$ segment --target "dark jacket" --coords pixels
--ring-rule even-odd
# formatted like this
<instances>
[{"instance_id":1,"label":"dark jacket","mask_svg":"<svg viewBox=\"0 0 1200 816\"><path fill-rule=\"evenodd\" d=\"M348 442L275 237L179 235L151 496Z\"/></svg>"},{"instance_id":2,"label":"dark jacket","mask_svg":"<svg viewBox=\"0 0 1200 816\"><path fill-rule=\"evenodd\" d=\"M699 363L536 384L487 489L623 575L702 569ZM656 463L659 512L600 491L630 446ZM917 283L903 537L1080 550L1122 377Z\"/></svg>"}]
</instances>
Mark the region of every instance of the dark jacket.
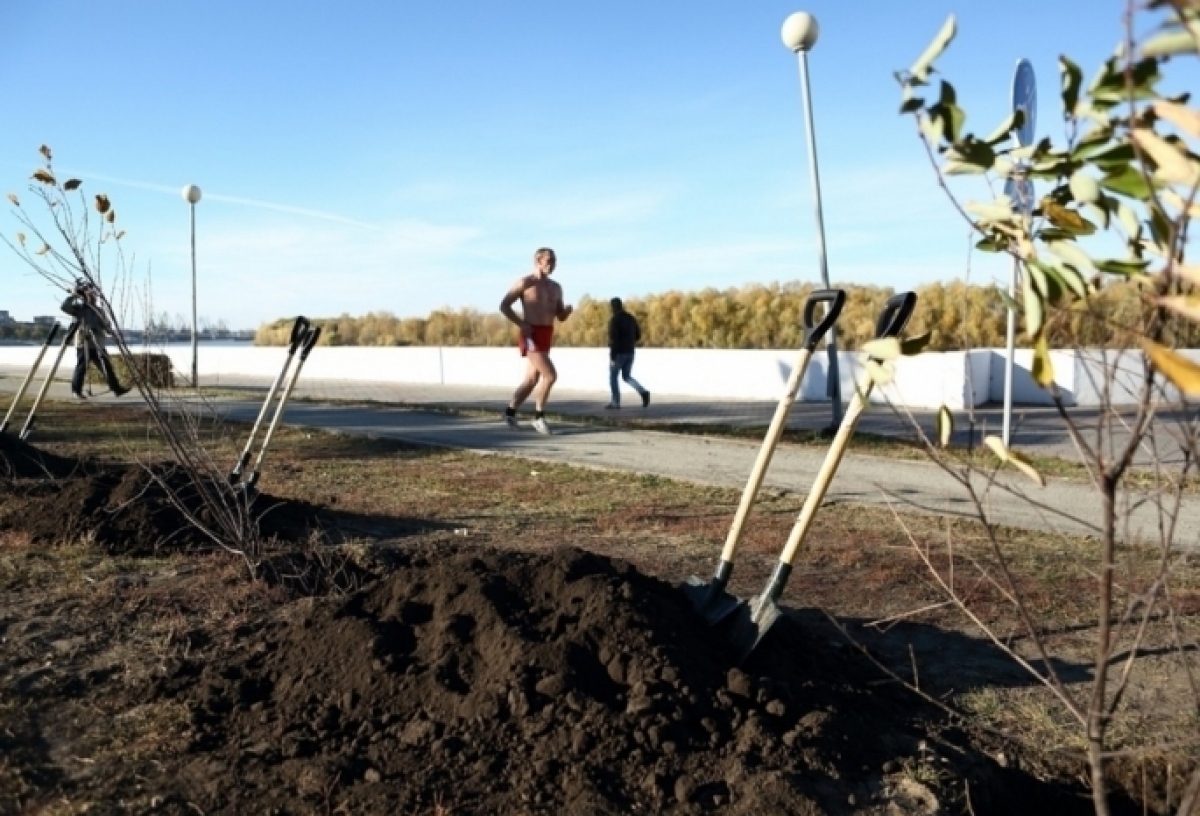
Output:
<instances>
[{"instance_id":1,"label":"dark jacket","mask_svg":"<svg viewBox=\"0 0 1200 816\"><path fill-rule=\"evenodd\" d=\"M77 348L90 344L98 348L103 348L105 335L112 334L107 322L97 308L80 295L72 294L63 301L61 308L63 312L79 321L81 330L77 332L75 338Z\"/></svg>"},{"instance_id":2,"label":"dark jacket","mask_svg":"<svg viewBox=\"0 0 1200 816\"><path fill-rule=\"evenodd\" d=\"M626 311L621 311L614 314L610 320L608 330L610 355L634 353L636 345L640 338L640 328L635 317Z\"/></svg>"}]
</instances>

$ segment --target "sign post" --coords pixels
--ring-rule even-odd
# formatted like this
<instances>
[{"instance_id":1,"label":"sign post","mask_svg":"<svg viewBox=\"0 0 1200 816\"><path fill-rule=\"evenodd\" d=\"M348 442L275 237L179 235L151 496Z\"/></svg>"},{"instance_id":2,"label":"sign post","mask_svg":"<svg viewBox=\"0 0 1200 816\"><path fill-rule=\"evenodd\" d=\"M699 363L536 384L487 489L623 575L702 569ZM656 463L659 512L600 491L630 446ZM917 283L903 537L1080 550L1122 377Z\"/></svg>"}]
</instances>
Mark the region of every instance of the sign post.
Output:
<instances>
[{"instance_id":1,"label":"sign post","mask_svg":"<svg viewBox=\"0 0 1200 816\"><path fill-rule=\"evenodd\" d=\"M1018 147L1032 146L1034 139L1036 116L1036 83L1032 63L1023 58L1018 61L1012 83L1012 110L1023 114L1022 123L1011 133ZM1006 353L1004 379L1004 399L1002 419L1002 439L1006 447L1010 446L1013 380L1016 328L1016 313L1010 304L1008 309L1006 337ZM1027 218L1031 216L1034 204L1034 193L1032 181L1026 177L1027 166L1019 161L1014 168L1012 176L1006 181L1005 192L1013 201L1017 211ZM1014 256L1010 278L1009 293L1011 299L1016 300L1021 262Z\"/></svg>"}]
</instances>

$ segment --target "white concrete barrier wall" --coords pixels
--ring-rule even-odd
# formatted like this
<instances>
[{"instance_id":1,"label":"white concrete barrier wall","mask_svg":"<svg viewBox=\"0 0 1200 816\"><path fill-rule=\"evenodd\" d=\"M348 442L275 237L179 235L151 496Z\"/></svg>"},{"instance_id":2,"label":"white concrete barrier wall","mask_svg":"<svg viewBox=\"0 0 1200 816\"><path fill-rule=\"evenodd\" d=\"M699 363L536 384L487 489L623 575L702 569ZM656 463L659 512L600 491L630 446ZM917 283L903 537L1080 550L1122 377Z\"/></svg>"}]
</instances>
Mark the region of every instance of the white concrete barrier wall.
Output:
<instances>
[{"instance_id":1,"label":"white concrete barrier wall","mask_svg":"<svg viewBox=\"0 0 1200 816\"><path fill-rule=\"evenodd\" d=\"M314 348L302 371L305 379L512 387L520 380L525 363L515 348L451 347L323 347ZM781 396L799 355L796 350L649 349L638 350L633 375L654 393L696 397L775 400ZM872 401L894 400L914 408L963 407L1004 400L1004 349L980 349L967 352L928 353L897 361L895 382L873 392ZM1107 382L1118 405L1135 402L1143 372L1143 356L1140 351L1055 351L1050 354L1056 382L1068 405L1091 406L1099 405ZM243 345L199 346L199 373L203 381L218 385L223 377L276 377L286 358L286 348ZM561 389L604 392L608 389L608 352L604 348L561 348L553 352ZM1020 405L1050 404L1049 395L1032 380L1032 350L1017 349L1014 359L1013 402ZM827 400L828 355L820 349L812 358L798 396L800 401ZM864 372L858 354L843 352L839 354L841 393L848 400ZM28 369L36 358L39 345L0 346L0 367ZM192 354L189 346L170 346L165 351L177 372L190 375ZM59 376L66 377L74 365L74 348L67 348ZM42 371L47 371L59 349L51 347L43 360ZM1200 364L1200 350L1182 350L1185 356Z\"/></svg>"}]
</instances>

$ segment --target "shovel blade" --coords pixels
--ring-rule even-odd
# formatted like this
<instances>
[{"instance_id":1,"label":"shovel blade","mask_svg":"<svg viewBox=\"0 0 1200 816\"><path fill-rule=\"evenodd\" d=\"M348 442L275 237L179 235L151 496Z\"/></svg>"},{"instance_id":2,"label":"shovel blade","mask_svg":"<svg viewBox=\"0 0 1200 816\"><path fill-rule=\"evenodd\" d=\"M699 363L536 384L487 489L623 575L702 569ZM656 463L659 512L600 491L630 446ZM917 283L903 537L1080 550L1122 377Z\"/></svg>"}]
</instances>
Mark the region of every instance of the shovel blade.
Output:
<instances>
[{"instance_id":1,"label":"shovel blade","mask_svg":"<svg viewBox=\"0 0 1200 816\"><path fill-rule=\"evenodd\" d=\"M758 645L771 627L782 613L776 602L769 596L757 596L747 603L741 603L730 616L729 631L729 640L738 664L743 663Z\"/></svg>"},{"instance_id":2,"label":"shovel blade","mask_svg":"<svg viewBox=\"0 0 1200 816\"><path fill-rule=\"evenodd\" d=\"M702 616L709 625L714 626L719 624L735 612L741 602L738 598L730 594L716 581L705 582L697 576L692 575L681 587L682 591L688 597L696 611Z\"/></svg>"}]
</instances>

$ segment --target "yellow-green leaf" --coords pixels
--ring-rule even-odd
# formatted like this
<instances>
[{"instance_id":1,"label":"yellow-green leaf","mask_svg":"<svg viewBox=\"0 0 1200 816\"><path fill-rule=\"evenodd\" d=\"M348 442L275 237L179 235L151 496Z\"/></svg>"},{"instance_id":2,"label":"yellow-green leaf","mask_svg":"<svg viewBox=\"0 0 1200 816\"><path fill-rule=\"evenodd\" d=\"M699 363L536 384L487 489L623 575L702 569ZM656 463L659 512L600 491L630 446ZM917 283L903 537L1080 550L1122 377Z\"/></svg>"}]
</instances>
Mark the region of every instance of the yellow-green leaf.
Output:
<instances>
[{"instance_id":1,"label":"yellow-green leaf","mask_svg":"<svg viewBox=\"0 0 1200 816\"><path fill-rule=\"evenodd\" d=\"M1098 200L1100 193L1099 183L1092 177L1081 170L1072 175L1069 182L1069 187L1073 198L1077 201L1083 203L1090 203Z\"/></svg>"},{"instance_id":2,"label":"yellow-green leaf","mask_svg":"<svg viewBox=\"0 0 1200 816\"><path fill-rule=\"evenodd\" d=\"M1047 242L1047 248L1064 261L1076 267L1076 269L1087 270L1093 268L1093 263L1090 257L1074 241L1063 240Z\"/></svg>"},{"instance_id":3,"label":"yellow-green leaf","mask_svg":"<svg viewBox=\"0 0 1200 816\"><path fill-rule=\"evenodd\" d=\"M10 193L7 196L11 203L15 206L21 206L18 197L14 194Z\"/></svg>"},{"instance_id":4,"label":"yellow-green leaf","mask_svg":"<svg viewBox=\"0 0 1200 816\"><path fill-rule=\"evenodd\" d=\"M1001 438L993 435L989 435L984 438L983 443L992 450L1002 462L1008 462L1008 451Z\"/></svg>"},{"instance_id":5,"label":"yellow-green leaf","mask_svg":"<svg viewBox=\"0 0 1200 816\"><path fill-rule=\"evenodd\" d=\"M1070 288L1078 298L1085 299L1089 293L1089 285L1080 273L1072 267L1065 265L1057 265L1055 268L1063 282Z\"/></svg>"},{"instance_id":6,"label":"yellow-green leaf","mask_svg":"<svg viewBox=\"0 0 1200 816\"><path fill-rule=\"evenodd\" d=\"M1133 209L1124 202L1120 202L1118 206L1117 215L1127 235L1130 239L1134 239L1140 232L1140 223Z\"/></svg>"},{"instance_id":7,"label":"yellow-green leaf","mask_svg":"<svg viewBox=\"0 0 1200 816\"><path fill-rule=\"evenodd\" d=\"M936 420L938 437L940 446L944 448L949 445L954 429L954 422L952 414L946 406L941 406L938 411Z\"/></svg>"},{"instance_id":8,"label":"yellow-green leaf","mask_svg":"<svg viewBox=\"0 0 1200 816\"><path fill-rule=\"evenodd\" d=\"M1157 167L1155 177L1165 182L1189 186L1195 186L1200 179L1200 167L1168 142L1153 131L1145 128L1135 128L1131 133L1131 137L1136 143L1153 161Z\"/></svg>"},{"instance_id":9,"label":"yellow-green leaf","mask_svg":"<svg viewBox=\"0 0 1200 816\"><path fill-rule=\"evenodd\" d=\"M1042 388L1048 388L1054 383L1054 372L1050 357L1047 338L1045 332L1039 334L1035 342L1032 370L1033 379Z\"/></svg>"},{"instance_id":10,"label":"yellow-green leaf","mask_svg":"<svg viewBox=\"0 0 1200 816\"><path fill-rule=\"evenodd\" d=\"M926 115L921 115L918 119L920 128L927 142L936 147L940 144L943 135L945 131L945 122L939 117L933 117Z\"/></svg>"},{"instance_id":11,"label":"yellow-green leaf","mask_svg":"<svg viewBox=\"0 0 1200 816\"><path fill-rule=\"evenodd\" d=\"M867 360L865 367L869 377L874 384L882 386L887 384L894 379L894 365L892 361L888 360L881 362L873 358Z\"/></svg>"},{"instance_id":12,"label":"yellow-green leaf","mask_svg":"<svg viewBox=\"0 0 1200 816\"><path fill-rule=\"evenodd\" d=\"M1157 298L1156 304L1177 313L1190 320L1200 322L1200 297L1179 295Z\"/></svg>"},{"instance_id":13,"label":"yellow-green leaf","mask_svg":"<svg viewBox=\"0 0 1200 816\"><path fill-rule=\"evenodd\" d=\"M1092 234L1095 230L1095 226L1089 222L1076 212L1068 209L1047 198L1043 198L1041 202L1042 211L1054 226L1064 229L1077 234Z\"/></svg>"},{"instance_id":14,"label":"yellow-green leaf","mask_svg":"<svg viewBox=\"0 0 1200 816\"><path fill-rule=\"evenodd\" d=\"M910 67L910 72L914 77L923 82L927 79L931 65L941 54L953 39L956 33L956 17L951 13L934 39L914 64Z\"/></svg>"},{"instance_id":15,"label":"yellow-green leaf","mask_svg":"<svg viewBox=\"0 0 1200 816\"><path fill-rule=\"evenodd\" d=\"M1165 189L1162 194L1162 198L1164 202L1178 209L1193 218L1200 217L1200 206L1195 203L1190 204L1181 196L1172 189Z\"/></svg>"},{"instance_id":16,"label":"yellow-green leaf","mask_svg":"<svg viewBox=\"0 0 1200 816\"><path fill-rule=\"evenodd\" d=\"M965 204L965 210L978 217L980 223L985 224L1007 221L1014 217L1013 202L1008 195L1000 195L994 201L985 203L970 201Z\"/></svg>"},{"instance_id":17,"label":"yellow-green leaf","mask_svg":"<svg viewBox=\"0 0 1200 816\"><path fill-rule=\"evenodd\" d=\"M35 254L40 255L44 255L50 251L50 247L48 244L44 244L41 249L37 250Z\"/></svg>"},{"instance_id":18,"label":"yellow-green leaf","mask_svg":"<svg viewBox=\"0 0 1200 816\"><path fill-rule=\"evenodd\" d=\"M1026 318L1025 331L1030 338L1038 335L1043 325L1044 311L1041 294L1034 287L1030 270L1034 267L1026 266L1026 274L1022 276L1024 311Z\"/></svg>"},{"instance_id":19,"label":"yellow-green leaf","mask_svg":"<svg viewBox=\"0 0 1200 816\"><path fill-rule=\"evenodd\" d=\"M1195 286L1200 286L1200 267L1177 264L1172 268L1175 275L1179 278Z\"/></svg>"},{"instance_id":20,"label":"yellow-green leaf","mask_svg":"<svg viewBox=\"0 0 1200 816\"><path fill-rule=\"evenodd\" d=\"M125 230L123 230L116 233L115 238L116 240L120 240L125 234Z\"/></svg>"},{"instance_id":21,"label":"yellow-green leaf","mask_svg":"<svg viewBox=\"0 0 1200 816\"><path fill-rule=\"evenodd\" d=\"M1023 311L1022 307L1004 288L996 287L995 290L997 294L1008 310L1019 313Z\"/></svg>"},{"instance_id":22,"label":"yellow-green leaf","mask_svg":"<svg viewBox=\"0 0 1200 816\"><path fill-rule=\"evenodd\" d=\"M1045 487L1046 482L1043 476L1033 465L1027 456L1021 452L1009 449L1008 454L1008 461L1041 487Z\"/></svg>"},{"instance_id":23,"label":"yellow-green leaf","mask_svg":"<svg viewBox=\"0 0 1200 816\"><path fill-rule=\"evenodd\" d=\"M983 443L993 451L1000 460L1005 463L1011 463L1031 479L1041 486L1045 486L1045 479L1033 466L1028 457L1005 446L1001 438L996 436L986 436Z\"/></svg>"},{"instance_id":24,"label":"yellow-green leaf","mask_svg":"<svg viewBox=\"0 0 1200 816\"><path fill-rule=\"evenodd\" d=\"M1157 100L1151 105L1158 116L1170 122L1189 135L1200 138L1200 112L1183 105L1166 100Z\"/></svg>"},{"instance_id":25,"label":"yellow-green leaf","mask_svg":"<svg viewBox=\"0 0 1200 816\"><path fill-rule=\"evenodd\" d=\"M1187 30L1166 31L1147 40L1142 47L1141 52L1144 57L1162 57L1182 53L1194 53L1197 49L1197 40Z\"/></svg>"},{"instance_id":26,"label":"yellow-green leaf","mask_svg":"<svg viewBox=\"0 0 1200 816\"><path fill-rule=\"evenodd\" d=\"M1157 370L1180 391L1189 396L1200 396L1200 366L1168 348L1149 340L1141 340L1141 346Z\"/></svg>"},{"instance_id":27,"label":"yellow-green leaf","mask_svg":"<svg viewBox=\"0 0 1200 816\"><path fill-rule=\"evenodd\" d=\"M1009 137L1014 128L1016 113L1015 111L1009 113L1005 120L984 140L987 144L994 145Z\"/></svg>"},{"instance_id":28,"label":"yellow-green leaf","mask_svg":"<svg viewBox=\"0 0 1200 816\"><path fill-rule=\"evenodd\" d=\"M869 341L863 344L862 351L871 358L880 361L892 360L901 355L901 345L896 337L884 337Z\"/></svg>"},{"instance_id":29,"label":"yellow-green leaf","mask_svg":"<svg viewBox=\"0 0 1200 816\"><path fill-rule=\"evenodd\" d=\"M932 332L926 332L924 333L904 340L900 342L900 353L904 356L914 356L920 354L928 345L931 340Z\"/></svg>"},{"instance_id":30,"label":"yellow-green leaf","mask_svg":"<svg viewBox=\"0 0 1200 816\"><path fill-rule=\"evenodd\" d=\"M22 232L17 232L16 235L18 242L23 246L26 241L26 235Z\"/></svg>"}]
</instances>

